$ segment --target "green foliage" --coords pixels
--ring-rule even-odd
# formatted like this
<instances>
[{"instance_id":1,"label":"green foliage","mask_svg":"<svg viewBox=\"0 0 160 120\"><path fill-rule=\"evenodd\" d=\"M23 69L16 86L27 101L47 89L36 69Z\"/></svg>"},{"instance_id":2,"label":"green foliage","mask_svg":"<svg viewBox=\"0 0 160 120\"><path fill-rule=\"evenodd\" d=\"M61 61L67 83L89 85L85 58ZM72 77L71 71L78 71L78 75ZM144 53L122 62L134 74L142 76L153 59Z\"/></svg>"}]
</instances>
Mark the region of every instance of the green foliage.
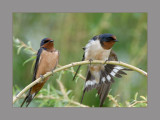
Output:
<instances>
[{"instance_id":1,"label":"green foliage","mask_svg":"<svg viewBox=\"0 0 160 120\"><path fill-rule=\"evenodd\" d=\"M31 70L32 70L34 63L36 51L39 49L40 42L44 37L49 37L55 40L55 48L60 51L60 60L59 64L62 65L68 64L75 61L79 61L82 59L83 51L81 48L85 46L90 38L96 35L104 33L111 33L117 36L119 42L115 44L113 49L118 55L119 60L135 66L147 71L147 13L13 13L13 71L13 97L19 92L27 85L31 82L32 76ZM80 106L69 101L71 100L79 102L81 98L84 81L83 76L86 76L86 67L82 65L79 77L76 78L76 81L72 82L73 75L73 71L76 70L76 67L56 74L52 77L47 82L43 88L39 93L43 98L37 98L29 105L32 107L49 107ZM135 72L128 72L128 75L120 79L115 79L115 82L112 86L110 93L110 98L106 99L104 106L113 107L117 105L110 99L115 99L120 107L130 107L128 106L133 105L132 107L147 107L147 81L146 77L142 76ZM98 107L99 103L99 99L96 95L96 89L85 94L83 105ZM65 88L66 93L69 99L66 101L57 81L61 81ZM19 100L12 106L18 107L23 100ZM45 96L52 96L58 99L44 99ZM142 103L136 101L143 101ZM60 75L62 77L59 79ZM135 101L137 103L134 105Z\"/></svg>"},{"instance_id":2,"label":"green foliage","mask_svg":"<svg viewBox=\"0 0 160 120\"><path fill-rule=\"evenodd\" d=\"M83 105L73 100L74 96L70 94L73 92L71 90L67 90L64 94L62 89L60 90L55 89L54 87L49 84L47 84L46 87L46 89L42 89L35 98L32 102L32 107L37 107L33 105L36 104L38 104L38 107L69 107L67 106L74 107L89 107L84 105ZM136 92L134 100L130 101L126 101L126 103L124 104L121 103L116 100L117 96L115 97L114 97L111 95L107 96L109 97L109 101L111 101L111 106L109 107L146 107L147 105L147 98L143 96L140 96L138 101L137 99L138 97L138 92L137 94ZM13 89L13 94L15 94L20 91L20 88L17 86L16 85ZM18 102L22 100L18 100L14 105L15 107L20 106L21 102ZM24 99L24 96L20 98L23 99ZM67 96L67 99L64 97ZM91 106L94 107L94 105ZM60 81L59 78L58 80ZM60 83L61 85L61 82Z\"/></svg>"}]
</instances>

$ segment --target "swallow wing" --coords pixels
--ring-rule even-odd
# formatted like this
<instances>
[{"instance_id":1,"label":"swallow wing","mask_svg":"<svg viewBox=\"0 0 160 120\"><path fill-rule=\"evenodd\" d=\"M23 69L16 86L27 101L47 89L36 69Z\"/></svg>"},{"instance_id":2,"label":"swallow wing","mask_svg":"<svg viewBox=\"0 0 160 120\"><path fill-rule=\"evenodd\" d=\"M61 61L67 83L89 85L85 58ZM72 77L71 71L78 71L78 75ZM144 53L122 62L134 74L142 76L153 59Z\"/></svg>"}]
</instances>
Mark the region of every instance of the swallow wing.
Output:
<instances>
[{"instance_id":1,"label":"swallow wing","mask_svg":"<svg viewBox=\"0 0 160 120\"><path fill-rule=\"evenodd\" d=\"M36 77L38 66L40 59L41 54L43 50L43 48L40 48L37 53L36 62L35 63L33 75L32 82L36 80ZM31 93L31 89L33 88L30 88L30 89L27 96L25 98L21 105L21 108L25 102L27 102L27 106L25 107L27 107L33 98L32 99Z\"/></svg>"},{"instance_id":2,"label":"swallow wing","mask_svg":"<svg viewBox=\"0 0 160 120\"><path fill-rule=\"evenodd\" d=\"M73 80L74 80L78 73L81 66L82 65L79 65L73 78ZM84 53L81 61L84 61L85 57L85 53ZM85 48L82 49L85 50Z\"/></svg>"},{"instance_id":3,"label":"swallow wing","mask_svg":"<svg viewBox=\"0 0 160 120\"><path fill-rule=\"evenodd\" d=\"M102 72L102 77L100 78L105 78L105 84L101 84L98 88L97 86L98 93L100 100L100 107L102 107L105 100L109 92L112 82L114 82L112 75L111 77L109 73L111 72L111 68L112 70L114 65L107 64L106 66L105 64L105 71ZM110 62L111 60L115 61L118 61L118 59L116 55L112 50L109 57Z\"/></svg>"},{"instance_id":4,"label":"swallow wing","mask_svg":"<svg viewBox=\"0 0 160 120\"><path fill-rule=\"evenodd\" d=\"M37 53L37 56L35 64L34 69L33 75L32 82L36 80L36 76L38 67L38 65L40 61L41 54L43 50L43 48L40 48Z\"/></svg>"},{"instance_id":5,"label":"swallow wing","mask_svg":"<svg viewBox=\"0 0 160 120\"><path fill-rule=\"evenodd\" d=\"M113 77L116 77L121 78L123 74L124 75L128 75L122 70L129 70L131 69L124 68L120 66L108 64L106 66L105 64L105 69L104 74L101 75L106 78L105 84L100 85L102 86L97 87L99 98L100 96L100 107L102 107L105 100L109 92L111 85L114 81ZM111 51L109 58L109 61L118 61L117 55L116 55L114 51Z\"/></svg>"},{"instance_id":6,"label":"swallow wing","mask_svg":"<svg viewBox=\"0 0 160 120\"><path fill-rule=\"evenodd\" d=\"M116 77L121 78L123 74L124 75L128 75L122 70L126 70L131 71L131 69L129 69L116 65L108 64L106 65L105 66L105 72L109 75L111 76L109 77ZM117 55L116 55L114 51L111 51L109 58L109 61L118 61Z\"/></svg>"}]
</instances>

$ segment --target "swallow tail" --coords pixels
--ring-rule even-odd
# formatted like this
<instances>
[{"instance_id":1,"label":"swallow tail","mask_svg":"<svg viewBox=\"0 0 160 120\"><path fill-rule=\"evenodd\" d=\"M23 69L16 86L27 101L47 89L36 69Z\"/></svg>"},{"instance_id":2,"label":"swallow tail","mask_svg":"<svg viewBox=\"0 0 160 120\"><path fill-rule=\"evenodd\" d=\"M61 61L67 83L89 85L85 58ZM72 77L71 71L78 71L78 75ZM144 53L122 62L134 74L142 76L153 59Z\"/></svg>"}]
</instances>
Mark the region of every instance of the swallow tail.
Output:
<instances>
[{"instance_id":1,"label":"swallow tail","mask_svg":"<svg viewBox=\"0 0 160 120\"><path fill-rule=\"evenodd\" d=\"M82 103L84 96L84 95L87 89L87 91L92 88L88 88L91 86L86 86L86 83L85 84L85 88L84 88L81 100L81 104ZM89 80L91 79L91 74L89 70L88 69L88 73L86 78L86 82Z\"/></svg>"},{"instance_id":2,"label":"swallow tail","mask_svg":"<svg viewBox=\"0 0 160 120\"><path fill-rule=\"evenodd\" d=\"M98 94L100 99L100 105L98 106L102 107L105 100L109 92L111 85L111 83L107 83L109 84L103 84L96 90L98 90Z\"/></svg>"},{"instance_id":3,"label":"swallow tail","mask_svg":"<svg viewBox=\"0 0 160 120\"><path fill-rule=\"evenodd\" d=\"M123 71L126 70L130 71L130 69L124 68L123 67L109 64L108 63L105 67L105 71L101 71L101 78L100 82L102 83L101 85L97 87L98 93L100 100L100 107L102 107L105 100L108 95L109 91L111 86L114 81L113 77L114 79L114 77L121 78L123 74L124 75L128 75Z\"/></svg>"},{"instance_id":4,"label":"swallow tail","mask_svg":"<svg viewBox=\"0 0 160 120\"><path fill-rule=\"evenodd\" d=\"M100 99L100 107L102 107L105 100L108 95L111 85L114 81L113 77L114 79L114 77L121 78L123 74L124 75L128 75L123 71L127 70L125 71L132 71L131 69L123 68L124 67L108 64L105 66L105 70L104 74L102 71L102 76L103 76L101 80L102 81L106 80L105 81L105 83L100 86L97 90L98 90L98 94ZM104 78L106 79L103 79Z\"/></svg>"},{"instance_id":5,"label":"swallow tail","mask_svg":"<svg viewBox=\"0 0 160 120\"><path fill-rule=\"evenodd\" d=\"M30 91L23 101L20 107L23 107L24 103L26 103L26 107L28 107L28 106L33 99L35 97L36 93L32 94L30 94Z\"/></svg>"},{"instance_id":6,"label":"swallow tail","mask_svg":"<svg viewBox=\"0 0 160 120\"><path fill-rule=\"evenodd\" d=\"M100 105L98 106L102 107L105 100L108 95L111 85L114 81L113 77L110 75L106 73L108 72L104 71L101 71L101 74L99 86L95 89L97 89L100 101Z\"/></svg>"},{"instance_id":7,"label":"swallow tail","mask_svg":"<svg viewBox=\"0 0 160 120\"><path fill-rule=\"evenodd\" d=\"M26 101L28 97L29 96L26 96L22 103L20 107L24 107L23 106Z\"/></svg>"},{"instance_id":8,"label":"swallow tail","mask_svg":"<svg viewBox=\"0 0 160 120\"><path fill-rule=\"evenodd\" d=\"M92 88L96 88L97 89L100 100L100 107L102 107L105 100L109 92L111 86L114 81L113 77L114 79L114 77L121 78L123 74L124 75L128 75L123 71L125 70L130 71L130 69L124 68L123 67L109 64L108 63L105 67L105 70L104 71L100 71L100 80L98 84L95 79L89 70L86 78L85 87L86 88L84 88L81 100L81 104L82 103L84 96L85 92L94 89Z\"/></svg>"}]
</instances>

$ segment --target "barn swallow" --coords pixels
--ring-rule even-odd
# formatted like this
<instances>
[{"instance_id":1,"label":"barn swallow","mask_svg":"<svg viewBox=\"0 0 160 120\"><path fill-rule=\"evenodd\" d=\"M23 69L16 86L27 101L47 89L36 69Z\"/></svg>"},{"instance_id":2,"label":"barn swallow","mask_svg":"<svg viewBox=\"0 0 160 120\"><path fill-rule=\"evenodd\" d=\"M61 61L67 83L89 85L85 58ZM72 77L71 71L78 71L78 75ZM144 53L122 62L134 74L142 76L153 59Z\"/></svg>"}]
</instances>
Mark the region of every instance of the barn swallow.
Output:
<instances>
[{"instance_id":1,"label":"barn swallow","mask_svg":"<svg viewBox=\"0 0 160 120\"><path fill-rule=\"evenodd\" d=\"M56 67L58 63L59 59L59 54L58 49L57 51L54 47L54 41L52 39L48 38L44 38L44 40L43 38L40 44L40 48L37 53L36 62L34 68L33 76L32 78L32 82L39 78L40 77L42 77L43 80L32 87L29 91L22 104L21 103L21 108L26 101L26 107L28 107L28 106L33 99L40 90L44 85L46 81L47 81L49 77L45 78L43 76L46 72L53 71Z\"/></svg>"},{"instance_id":2,"label":"barn swallow","mask_svg":"<svg viewBox=\"0 0 160 120\"><path fill-rule=\"evenodd\" d=\"M88 67L88 71L87 75L83 92L81 100L81 104L82 103L85 92L93 89L93 88L97 89L100 100L100 105L98 106L102 107L105 100L107 96L110 89L111 85L114 81L113 77L119 77L117 78L123 77L120 75L126 75L126 73L122 70L131 70L120 66L108 64L91 64L91 61L94 60L113 61L118 61L117 55L115 53L112 49L112 46L118 41L116 37L117 36L107 33L99 35L98 35L93 37L85 47L83 48L84 52L82 60L88 60L90 61L90 65ZM79 66L73 79L74 80L80 68L80 66Z\"/></svg>"}]
</instances>

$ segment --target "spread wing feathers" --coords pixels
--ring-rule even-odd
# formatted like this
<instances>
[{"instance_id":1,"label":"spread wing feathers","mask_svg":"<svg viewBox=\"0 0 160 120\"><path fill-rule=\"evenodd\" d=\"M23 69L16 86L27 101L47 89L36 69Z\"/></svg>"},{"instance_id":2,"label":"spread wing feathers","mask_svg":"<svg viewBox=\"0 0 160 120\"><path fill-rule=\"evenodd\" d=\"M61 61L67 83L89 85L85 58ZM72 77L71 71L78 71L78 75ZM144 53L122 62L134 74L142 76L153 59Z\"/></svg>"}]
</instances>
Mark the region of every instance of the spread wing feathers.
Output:
<instances>
[{"instance_id":1,"label":"spread wing feathers","mask_svg":"<svg viewBox=\"0 0 160 120\"><path fill-rule=\"evenodd\" d=\"M74 80L78 73L81 66L82 65L79 65L73 78L73 80ZM85 57L84 58L85 54L84 53L81 61L84 61Z\"/></svg>"},{"instance_id":2,"label":"spread wing feathers","mask_svg":"<svg viewBox=\"0 0 160 120\"><path fill-rule=\"evenodd\" d=\"M43 49L44 48L40 48L37 53L36 63L35 63L33 75L32 82L36 80L36 76L39 62L41 53L42 53ZM25 102L27 103L26 106L27 107L33 99L37 93L31 95L31 89L32 89L31 87L27 95L21 105L21 108Z\"/></svg>"},{"instance_id":3,"label":"spread wing feathers","mask_svg":"<svg viewBox=\"0 0 160 120\"><path fill-rule=\"evenodd\" d=\"M97 89L100 100L100 107L102 107L105 100L109 92L111 85L114 81L114 79L112 78L116 77L121 78L123 74L124 75L128 75L122 70L129 70L131 69L124 68L120 66L108 64L106 65L105 66L105 70L102 70L100 73L100 79L99 83L96 83L96 81L94 77L92 76L90 71L88 69L88 72L85 84L85 88L84 88L81 100L81 104L82 103L85 92L90 90L94 88L96 88ZM109 58L109 61L118 61L118 59L115 53L113 52L115 51L111 51Z\"/></svg>"},{"instance_id":4,"label":"spread wing feathers","mask_svg":"<svg viewBox=\"0 0 160 120\"><path fill-rule=\"evenodd\" d=\"M107 75L105 83L101 85L101 86L97 88L99 97L100 99L100 107L102 107L105 100L109 92L111 85L114 81L113 77L116 77L121 78L123 74L124 75L128 75L122 70L129 70L131 69L124 68L120 66L108 64L106 65L105 66L105 72L106 76L105 74L106 77ZM118 59L115 53L113 52L115 51L111 51L109 58L109 61L118 61Z\"/></svg>"},{"instance_id":5,"label":"spread wing feathers","mask_svg":"<svg viewBox=\"0 0 160 120\"><path fill-rule=\"evenodd\" d=\"M113 77L116 77L121 78L123 74L124 75L128 75L122 70L131 71L133 70L129 69L116 65L108 64L106 65L105 66L105 70L107 73L108 74ZM118 61L118 59L114 51L112 50L109 57L109 61Z\"/></svg>"}]
</instances>

